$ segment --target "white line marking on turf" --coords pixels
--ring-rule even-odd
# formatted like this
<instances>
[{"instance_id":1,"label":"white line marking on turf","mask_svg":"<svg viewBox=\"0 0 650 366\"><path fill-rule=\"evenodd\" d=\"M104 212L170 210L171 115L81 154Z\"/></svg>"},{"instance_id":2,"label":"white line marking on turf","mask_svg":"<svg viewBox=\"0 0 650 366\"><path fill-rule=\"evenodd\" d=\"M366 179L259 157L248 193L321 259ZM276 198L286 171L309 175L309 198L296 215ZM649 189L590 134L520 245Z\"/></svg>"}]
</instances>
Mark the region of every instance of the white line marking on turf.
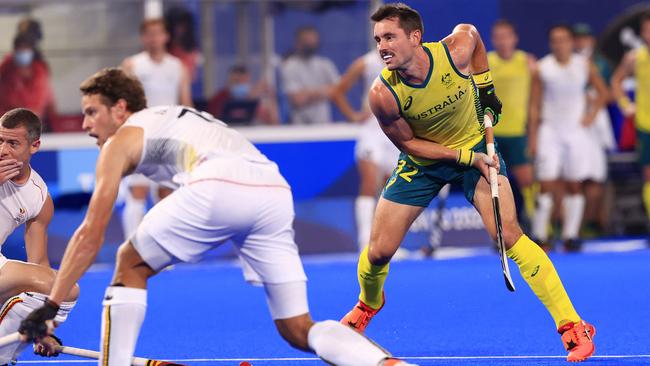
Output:
<instances>
[{"instance_id":1,"label":"white line marking on turf","mask_svg":"<svg viewBox=\"0 0 650 366\"><path fill-rule=\"evenodd\" d=\"M534 355L530 356L522 355L513 355L511 356L409 356L399 357L400 359L409 360L489 360L528 359L562 359L567 356L561 355ZM311 357L307 358L299 358L209 358L181 359L166 360L173 362L239 362L243 361L254 362L258 361L261 362L265 361L270 362L301 361L321 361L320 359ZM589 359L623 359L650 358L650 354L641 354L639 355L601 355L593 356ZM20 363L88 363L96 363L96 360L46 360L40 361L33 360L29 361L20 361Z\"/></svg>"}]
</instances>

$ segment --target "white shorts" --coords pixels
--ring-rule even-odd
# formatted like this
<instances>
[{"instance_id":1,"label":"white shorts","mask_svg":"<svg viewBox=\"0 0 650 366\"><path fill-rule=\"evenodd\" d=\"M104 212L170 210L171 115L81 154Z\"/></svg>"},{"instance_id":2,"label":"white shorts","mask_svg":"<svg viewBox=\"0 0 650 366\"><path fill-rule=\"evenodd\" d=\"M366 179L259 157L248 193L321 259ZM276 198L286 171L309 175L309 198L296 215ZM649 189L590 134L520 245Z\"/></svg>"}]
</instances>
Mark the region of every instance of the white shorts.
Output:
<instances>
[{"instance_id":1,"label":"white shorts","mask_svg":"<svg viewBox=\"0 0 650 366\"><path fill-rule=\"evenodd\" d=\"M147 264L157 271L173 263L200 261L209 250L231 239L244 265L244 276L247 281L266 284L277 284L300 281L307 281L294 240L293 222L294 212L291 192L287 187L246 185L214 179L204 179L181 187L151 209L145 216L132 241L135 248Z\"/></svg>"},{"instance_id":2,"label":"white shorts","mask_svg":"<svg viewBox=\"0 0 650 366\"><path fill-rule=\"evenodd\" d=\"M588 180L594 168L594 145L600 145L593 138L587 129L580 127L576 127L569 130L561 130L555 127L543 123L539 128L535 167L537 179L541 181L548 181L562 179L574 182Z\"/></svg>"},{"instance_id":3,"label":"white shorts","mask_svg":"<svg viewBox=\"0 0 650 366\"><path fill-rule=\"evenodd\" d=\"M355 157L357 161L362 160L369 160L377 165L382 175L390 175L395 167L399 156L399 151L383 132L377 121L373 116L364 123L357 140L355 147Z\"/></svg>"}]
</instances>

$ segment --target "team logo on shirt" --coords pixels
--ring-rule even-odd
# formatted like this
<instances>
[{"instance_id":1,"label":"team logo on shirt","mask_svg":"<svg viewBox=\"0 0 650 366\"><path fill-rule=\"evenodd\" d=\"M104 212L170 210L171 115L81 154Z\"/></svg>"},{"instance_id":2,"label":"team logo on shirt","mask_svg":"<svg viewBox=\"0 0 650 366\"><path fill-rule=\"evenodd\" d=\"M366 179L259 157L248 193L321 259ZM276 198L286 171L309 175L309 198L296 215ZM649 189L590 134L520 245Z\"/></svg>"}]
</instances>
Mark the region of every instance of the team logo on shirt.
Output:
<instances>
[{"instance_id":1,"label":"team logo on shirt","mask_svg":"<svg viewBox=\"0 0 650 366\"><path fill-rule=\"evenodd\" d=\"M411 107L413 99L412 96L409 96L406 101L404 105L404 111L408 110Z\"/></svg>"},{"instance_id":2,"label":"team logo on shirt","mask_svg":"<svg viewBox=\"0 0 650 366\"><path fill-rule=\"evenodd\" d=\"M451 86L452 82L453 82L450 73L446 73L441 77L441 81L444 86L447 87Z\"/></svg>"},{"instance_id":3,"label":"team logo on shirt","mask_svg":"<svg viewBox=\"0 0 650 366\"><path fill-rule=\"evenodd\" d=\"M18 223L16 224L20 224L25 221L26 215L26 211L25 209L21 207L19 210L18 214L14 217L14 220Z\"/></svg>"}]
</instances>

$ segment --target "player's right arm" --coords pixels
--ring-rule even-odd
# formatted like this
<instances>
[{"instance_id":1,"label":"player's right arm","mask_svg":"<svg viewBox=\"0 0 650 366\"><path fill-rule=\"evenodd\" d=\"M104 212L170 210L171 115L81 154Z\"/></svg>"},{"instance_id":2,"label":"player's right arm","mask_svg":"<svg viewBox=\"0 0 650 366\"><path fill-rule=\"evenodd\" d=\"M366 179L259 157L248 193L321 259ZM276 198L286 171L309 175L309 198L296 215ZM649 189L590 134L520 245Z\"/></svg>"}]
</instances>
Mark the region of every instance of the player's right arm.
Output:
<instances>
[{"instance_id":1,"label":"player's right arm","mask_svg":"<svg viewBox=\"0 0 650 366\"><path fill-rule=\"evenodd\" d=\"M347 93L357 81L361 78L366 67L364 57L360 57L351 64L334 88L332 92L332 99L335 104L349 121L354 122L358 122L366 120L369 114L362 109L362 111L355 111L353 107L350 104L346 96Z\"/></svg>"},{"instance_id":2,"label":"player's right arm","mask_svg":"<svg viewBox=\"0 0 650 366\"><path fill-rule=\"evenodd\" d=\"M441 160L452 161L464 165L470 165L480 170L487 180L489 176L488 166L494 166L498 169L499 167L497 157L492 162L485 153L473 152L471 155L465 154L460 150L454 150L437 143L416 137L408 123L402 117L396 102L393 96L386 86L380 81L376 79L369 93L369 102L371 110L378 120L383 131L398 149L407 154L421 158L433 160ZM470 157L469 160L463 159L463 156Z\"/></svg>"},{"instance_id":3,"label":"player's right arm","mask_svg":"<svg viewBox=\"0 0 650 366\"><path fill-rule=\"evenodd\" d=\"M616 69L612 76L611 81L612 92L620 107L624 114L624 115L629 116L635 114L635 105L628 97L623 89L623 80L628 77L634 75L634 70L636 62L636 53L634 50L627 53L624 57L622 61Z\"/></svg>"},{"instance_id":4,"label":"player's right arm","mask_svg":"<svg viewBox=\"0 0 650 366\"><path fill-rule=\"evenodd\" d=\"M141 148L142 132L139 128L128 127L121 129L101 147L96 167L96 184L84 219L71 238L67 247L49 299L56 304L60 304L74 285L94 261L97 254L104 241L105 230L110 220L122 177L132 170L139 158L138 152Z\"/></svg>"}]
</instances>

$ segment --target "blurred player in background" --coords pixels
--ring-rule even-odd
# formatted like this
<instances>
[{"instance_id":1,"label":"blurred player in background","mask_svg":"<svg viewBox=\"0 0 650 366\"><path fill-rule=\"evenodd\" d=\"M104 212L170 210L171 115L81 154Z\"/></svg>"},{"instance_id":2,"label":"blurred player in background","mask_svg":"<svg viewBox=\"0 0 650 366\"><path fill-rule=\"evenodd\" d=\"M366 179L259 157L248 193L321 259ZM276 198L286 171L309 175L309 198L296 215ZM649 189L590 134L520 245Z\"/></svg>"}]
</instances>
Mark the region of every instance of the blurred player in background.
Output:
<instances>
[{"instance_id":1,"label":"blurred player in background","mask_svg":"<svg viewBox=\"0 0 650 366\"><path fill-rule=\"evenodd\" d=\"M362 123L363 127L355 145L355 157L360 178L359 196L355 199L355 214L358 236L357 243L360 252L369 243L370 233L376 202L376 198L383 184L390 175L400 153L382 131L378 122L370 110L368 103L368 93L373 83L384 67L383 62L375 49L356 59L341 78L333 92L332 99L348 121ZM359 79L363 82L364 91L360 111L355 111L346 98L346 94Z\"/></svg>"},{"instance_id":2,"label":"blurred player in background","mask_svg":"<svg viewBox=\"0 0 650 366\"><path fill-rule=\"evenodd\" d=\"M22 324L21 331L31 338L41 338L47 331L45 321L54 317L66 295L93 262L101 246L122 177L131 173L141 173L156 181L174 181L181 187L151 209L134 235L120 247L113 279L105 294L102 327L100 364L111 366L130 365L147 305L147 283L149 278L173 263L199 261L207 251L231 239L243 263L245 276L248 281L264 285L270 312L281 335L294 347L317 354L329 363L345 366L383 366L408 364L395 359L369 340L335 321L313 322L310 316L307 302L306 279L294 239L293 222L294 214L291 189L274 162L270 161L239 133L208 114L183 106L166 106L147 108L141 84L118 69L103 69L81 84L85 131L96 139L100 149L96 170L96 185L84 220L71 239L46 305L32 313ZM215 310L213 304L204 304L205 317Z\"/></svg>"},{"instance_id":3,"label":"blurred player in background","mask_svg":"<svg viewBox=\"0 0 650 366\"><path fill-rule=\"evenodd\" d=\"M144 87L148 106L171 105L181 105L192 106L189 73L178 58L168 53L166 47L169 37L164 20L157 18L145 20L141 25L140 32L143 51L124 60L122 66L125 72L138 78ZM168 182L162 182L161 187L156 185L142 175L132 175L126 181L129 188L122 216L122 223L125 239L134 234L146 211L146 201L149 194L150 188L157 190L157 199L162 199L171 193Z\"/></svg>"},{"instance_id":4,"label":"blurred player in background","mask_svg":"<svg viewBox=\"0 0 650 366\"><path fill-rule=\"evenodd\" d=\"M524 51L517 49L518 35L512 23L506 20L499 20L492 27L492 43L495 50L488 53L488 59L495 86L499 91L499 97L503 104L503 123L499 123L494 129L499 151L515 179L519 192L523 199L523 207L518 207L519 221L528 225L529 221L533 217L535 208L535 195L533 187L534 179L531 158L534 146L528 141L535 141L539 120L537 115L531 114L528 110L538 110L530 107L530 99L531 83L536 80L532 78L537 66L535 57Z\"/></svg>"},{"instance_id":5,"label":"blurred player in background","mask_svg":"<svg viewBox=\"0 0 650 366\"><path fill-rule=\"evenodd\" d=\"M383 307L385 300L383 288L391 259L411 224L437 194L443 185L451 182L462 183L466 199L476 207L492 239L496 237L492 200L487 176L489 167L502 168L499 178L501 211L503 222L503 236L508 255L519 267L523 277L550 313L560 334L570 361L582 361L591 356L595 349L591 337L596 329L577 314L552 263L542 249L522 233L517 221L512 193L508 179L504 175L505 165L496 154L493 159L488 159L482 124L484 113L491 113L498 121L502 106L495 93L485 48L478 31L473 25L459 24L442 42L422 43L422 22L418 12L401 3L383 5L370 18L375 21L374 34L378 50L386 65L379 78L373 85L369 94L370 107L385 133L402 152L397 167L385 187L376 209L369 246L361 253L358 266L358 279L361 289L358 303L341 321L362 333L372 318Z\"/></svg>"},{"instance_id":6,"label":"blurred player in background","mask_svg":"<svg viewBox=\"0 0 650 366\"><path fill-rule=\"evenodd\" d=\"M595 166L605 164L604 151L590 129L599 111L603 107L607 97L607 89L594 64L587 58L574 52L574 41L572 28L566 25L556 25L549 30L549 40L551 53L538 62L540 83L534 83L533 105L540 108L541 121L536 143L536 175L540 182L540 191L537 210L533 223L533 235L547 251L552 247L548 237L548 228L554 204L563 206L562 240L567 251L578 251L581 246L579 235L585 204L583 189L583 182L592 177ZM596 95L591 108L587 108L587 86L593 87Z\"/></svg>"},{"instance_id":7,"label":"blurred player in background","mask_svg":"<svg viewBox=\"0 0 650 366\"><path fill-rule=\"evenodd\" d=\"M614 96L626 117L634 115L637 134L637 147L639 158L639 163L643 168L643 200L649 220L650 218L650 12L641 18L640 27L640 35L643 41L644 45L627 53L613 75L611 82ZM623 88L623 80L632 76L636 78L635 102L630 101Z\"/></svg>"},{"instance_id":8,"label":"blurred player in background","mask_svg":"<svg viewBox=\"0 0 650 366\"><path fill-rule=\"evenodd\" d=\"M28 109L18 108L7 112L0 119L0 208L0 245L5 242L8 236L18 227L25 223L25 232L24 236L27 262L7 259L0 253L0 301L3 305L0 311L0 337L16 332L22 320L31 312L44 304L54 281L55 273L51 268L47 253L47 232L54 210L53 203L45 183L38 173L30 165L31 156L39 150L42 125L38 116ZM75 284L65 297L54 319L59 323L64 322L74 305L80 291ZM55 336L48 336L34 346L35 352L45 356L58 355L56 347L62 343ZM26 344L16 343L0 348L0 365L14 363Z\"/></svg>"},{"instance_id":9,"label":"blurred player in background","mask_svg":"<svg viewBox=\"0 0 650 366\"><path fill-rule=\"evenodd\" d=\"M605 184L608 177L607 152L615 149L616 145L611 122L607 109L603 106L598 111L594 121L589 129L595 144L599 147L594 150L593 165L584 184L585 205L582 236L597 236L602 234L606 223L607 215L603 208L605 197ZM611 78L611 70L608 60L597 50L596 39L591 28L587 23L578 23L572 26L575 36L575 51L591 60L606 84ZM598 93L591 85L587 91L587 111L598 107ZM612 100L611 95L608 88L606 99L607 104Z\"/></svg>"}]
</instances>

